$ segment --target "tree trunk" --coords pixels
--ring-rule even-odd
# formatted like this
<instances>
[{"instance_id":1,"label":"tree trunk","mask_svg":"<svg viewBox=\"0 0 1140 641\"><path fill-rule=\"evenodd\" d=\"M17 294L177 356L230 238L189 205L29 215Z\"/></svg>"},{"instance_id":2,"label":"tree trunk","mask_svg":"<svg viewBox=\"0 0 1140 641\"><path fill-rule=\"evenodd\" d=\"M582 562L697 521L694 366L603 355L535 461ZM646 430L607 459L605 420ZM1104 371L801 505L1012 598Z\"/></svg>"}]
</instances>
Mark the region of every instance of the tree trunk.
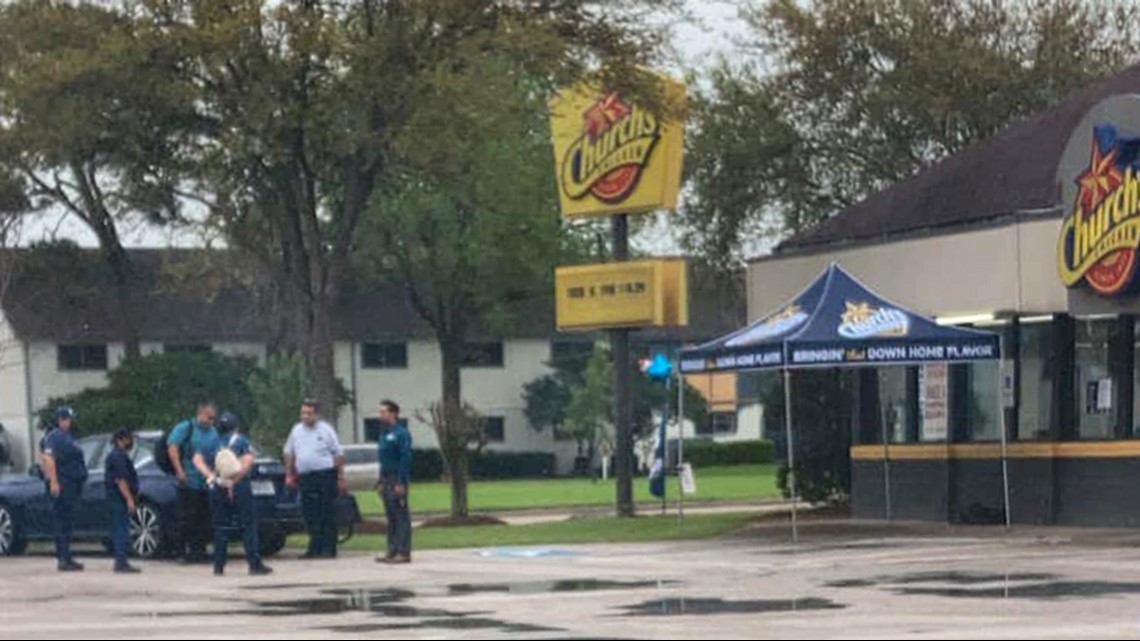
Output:
<instances>
[{"instance_id":1,"label":"tree trunk","mask_svg":"<svg viewBox=\"0 0 1140 641\"><path fill-rule=\"evenodd\" d=\"M310 311L311 322L309 330L308 345L309 376L313 386L312 393L321 405L325 417L335 425L339 409L337 396L333 341L331 329L331 302L326 292L313 297L312 307Z\"/></svg>"},{"instance_id":2,"label":"tree trunk","mask_svg":"<svg viewBox=\"0 0 1140 641\"><path fill-rule=\"evenodd\" d=\"M450 514L453 519L465 518L469 515L468 496L468 472L469 462L464 447L464 453L459 456L447 456L447 466L451 492L451 507Z\"/></svg>"},{"instance_id":3,"label":"tree trunk","mask_svg":"<svg viewBox=\"0 0 1140 641\"><path fill-rule=\"evenodd\" d=\"M449 424L444 427L445 434L440 435L440 447L444 449L451 488L451 517L456 518L465 518L469 515L467 494L468 478L468 444L465 430L450 423L461 419L462 411L461 366L462 342L451 338L441 338L439 342L442 360L442 399L445 419Z\"/></svg>"},{"instance_id":4,"label":"tree trunk","mask_svg":"<svg viewBox=\"0 0 1140 641\"><path fill-rule=\"evenodd\" d=\"M134 286L134 276L129 257L126 251L116 239L114 246L104 246L104 253L105 259L112 272L115 283L115 292L118 309L122 325L121 341L123 341L125 358L129 360L141 356L140 337L135 315L135 309L132 302L132 294Z\"/></svg>"}]
</instances>

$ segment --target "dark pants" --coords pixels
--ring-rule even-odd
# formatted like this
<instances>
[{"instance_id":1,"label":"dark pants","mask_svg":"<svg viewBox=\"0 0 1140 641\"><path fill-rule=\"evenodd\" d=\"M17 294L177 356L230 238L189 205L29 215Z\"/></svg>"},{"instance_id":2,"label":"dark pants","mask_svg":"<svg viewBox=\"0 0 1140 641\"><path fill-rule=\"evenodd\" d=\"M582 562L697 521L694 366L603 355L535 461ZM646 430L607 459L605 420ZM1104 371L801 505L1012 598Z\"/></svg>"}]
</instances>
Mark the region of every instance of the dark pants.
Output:
<instances>
[{"instance_id":1,"label":"dark pants","mask_svg":"<svg viewBox=\"0 0 1140 641\"><path fill-rule=\"evenodd\" d=\"M61 481L61 492L58 497L54 497L52 502L55 524L55 544L57 560L60 565L72 563L71 544L75 518L74 511L82 492L82 485Z\"/></svg>"},{"instance_id":2,"label":"dark pants","mask_svg":"<svg viewBox=\"0 0 1140 641\"><path fill-rule=\"evenodd\" d=\"M127 503L121 498L112 497L108 499L110 525L109 523L111 545L116 567L125 567L128 563L128 554L130 546L129 531L129 515Z\"/></svg>"},{"instance_id":3,"label":"dark pants","mask_svg":"<svg viewBox=\"0 0 1140 641\"><path fill-rule=\"evenodd\" d=\"M199 560L204 558L208 539L211 520L208 491L181 487L178 490L177 502L179 521L179 530L181 537L181 548L185 550L185 555L187 559Z\"/></svg>"},{"instance_id":4,"label":"dark pants","mask_svg":"<svg viewBox=\"0 0 1140 641\"><path fill-rule=\"evenodd\" d=\"M213 563L215 568L224 568L228 559L228 544L230 531L236 527L241 528L243 545L246 559L250 568L261 567L260 547L254 499L251 482L245 481L235 487L232 501L227 490L219 488L210 493L211 509L214 535L213 552Z\"/></svg>"},{"instance_id":5,"label":"dark pants","mask_svg":"<svg viewBox=\"0 0 1140 641\"><path fill-rule=\"evenodd\" d=\"M335 557L337 552L337 541L336 502L339 494L337 480L337 471L332 469L304 474L300 475L300 487L303 517L310 537L307 554L315 556Z\"/></svg>"},{"instance_id":6,"label":"dark pants","mask_svg":"<svg viewBox=\"0 0 1140 641\"><path fill-rule=\"evenodd\" d=\"M399 556L410 557L412 532L407 487L403 496L398 496L395 491L396 481L386 480L382 482L382 493L387 522L387 556Z\"/></svg>"}]
</instances>

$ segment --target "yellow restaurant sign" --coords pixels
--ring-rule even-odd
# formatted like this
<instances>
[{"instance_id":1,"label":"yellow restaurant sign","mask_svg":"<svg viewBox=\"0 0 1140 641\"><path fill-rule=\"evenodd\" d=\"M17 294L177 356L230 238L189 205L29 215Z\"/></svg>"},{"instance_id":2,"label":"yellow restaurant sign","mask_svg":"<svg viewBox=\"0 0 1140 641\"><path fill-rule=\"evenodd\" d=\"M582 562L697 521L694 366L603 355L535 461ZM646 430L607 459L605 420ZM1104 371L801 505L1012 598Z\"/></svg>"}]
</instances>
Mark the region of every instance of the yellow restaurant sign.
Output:
<instances>
[{"instance_id":1,"label":"yellow restaurant sign","mask_svg":"<svg viewBox=\"0 0 1140 641\"><path fill-rule=\"evenodd\" d=\"M687 264L684 260L670 259L563 267L556 269L556 302L557 324L559 331L652 326L684 326L688 324Z\"/></svg>"},{"instance_id":2,"label":"yellow restaurant sign","mask_svg":"<svg viewBox=\"0 0 1140 641\"><path fill-rule=\"evenodd\" d=\"M618 92L603 91L590 84L584 83L561 92L551 103L551 125L562 213L567 218L595 217L675 208L680 189L683 149L683 123L662 119L658 114L625 100ZM685 86L662 76L663 96L670 113L682 114L685 98Z\"/></svg>"}]
</instances>

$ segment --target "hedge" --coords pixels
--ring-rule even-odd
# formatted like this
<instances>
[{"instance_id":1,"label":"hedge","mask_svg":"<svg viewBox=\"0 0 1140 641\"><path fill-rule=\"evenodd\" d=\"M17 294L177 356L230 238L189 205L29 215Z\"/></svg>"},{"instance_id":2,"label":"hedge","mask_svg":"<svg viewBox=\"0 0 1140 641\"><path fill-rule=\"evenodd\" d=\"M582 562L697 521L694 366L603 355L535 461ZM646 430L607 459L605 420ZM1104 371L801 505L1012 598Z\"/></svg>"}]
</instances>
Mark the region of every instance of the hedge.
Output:
<instances>
[{"instance_id":1,"label":"hedge","mask_svg":"<svg viewBox=\"0 0 1140 641\"><path fill-rule=\"evenodd\" d=\"M684 443L684 460L696 467L727 466L772 463L774 456L774 447L772 441L762 440L755 440L720 443L699 439L686 439ZM674 440L671 444L675 461L677 443Z\"/></svg>"}]
</instances>

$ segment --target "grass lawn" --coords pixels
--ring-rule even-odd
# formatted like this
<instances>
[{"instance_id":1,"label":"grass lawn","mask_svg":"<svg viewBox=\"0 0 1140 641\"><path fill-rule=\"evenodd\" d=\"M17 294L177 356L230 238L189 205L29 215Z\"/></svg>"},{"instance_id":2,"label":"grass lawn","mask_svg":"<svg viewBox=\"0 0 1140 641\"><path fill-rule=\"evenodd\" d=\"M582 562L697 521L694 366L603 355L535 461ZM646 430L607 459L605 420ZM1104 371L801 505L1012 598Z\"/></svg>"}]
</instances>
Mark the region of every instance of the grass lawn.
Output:
<instances>
[{"instance_id":1,"label":"grass lawn","mask_svg":"<svg viewBox=\"0 0 1140 641\"><path fill-rule=\"evenodd\" d=\"M413 537L415 550L586 543L617 543L703 539L720 536L742 528L755 515L730 513L726 514L705 514L686 516L683 526L678 527L676 515L639 517L634 519L600 518L574 519L562 522L516 525L439 528L416 528ZM366 534L355 536L340 549L378 552L385 548L385 538L381 535ZM299 535L289 538L289 547L304 548L307 543L307 535Z\"/></svg>"},{"instance_id":2,"label":"grass lawn","mask_svg":"<svg viewBox=\"0 0 1140 641\"><path fill-rule=\"evenodd\" d=\"M600 506L613 505L615 498L615 484L614 480L594 482L585 478L566 479L515 480L472 482L469 487L469 504L472 512L546 508ZM744 465L725 467L713 467L695 470L697 494L686 498L687 502L709 502L738 501L779 498L776 480L777 465ZM412 512L427 513L447 512L450 505L450 486L445 483L413 483L411 495ZM356 492L357 502L364 515L378 515L384 512L375 491ZM635 498L639 503L652 501L646 477L637 477L635 481ZM672 502L678 489L676 479L671 478L666 492Z\"/></svg>"}]
</instances>

